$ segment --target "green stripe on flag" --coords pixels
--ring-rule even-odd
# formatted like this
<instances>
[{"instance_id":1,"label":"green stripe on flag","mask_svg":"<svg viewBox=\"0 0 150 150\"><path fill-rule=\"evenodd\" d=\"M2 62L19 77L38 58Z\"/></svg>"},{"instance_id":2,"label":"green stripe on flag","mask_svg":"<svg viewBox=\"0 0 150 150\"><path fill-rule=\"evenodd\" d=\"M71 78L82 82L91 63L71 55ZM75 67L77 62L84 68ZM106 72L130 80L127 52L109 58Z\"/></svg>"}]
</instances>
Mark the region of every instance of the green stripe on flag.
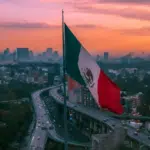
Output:
<instances>
[{"instance_id":1,"label":"green stripe on flag","mask_svg":"<svg viewBox=\"0 0 150 150\"><path fill-rule=\"evenodd\" d=\"M66 51L65 52L66 68L67 73L71 76L70 77L78 82L82 85L85 85L84 80L83 80L78 67L78 59L80 51L81 45L79 42L67 26L65 23L65 49Z\"/></svg>"}]
</instances>

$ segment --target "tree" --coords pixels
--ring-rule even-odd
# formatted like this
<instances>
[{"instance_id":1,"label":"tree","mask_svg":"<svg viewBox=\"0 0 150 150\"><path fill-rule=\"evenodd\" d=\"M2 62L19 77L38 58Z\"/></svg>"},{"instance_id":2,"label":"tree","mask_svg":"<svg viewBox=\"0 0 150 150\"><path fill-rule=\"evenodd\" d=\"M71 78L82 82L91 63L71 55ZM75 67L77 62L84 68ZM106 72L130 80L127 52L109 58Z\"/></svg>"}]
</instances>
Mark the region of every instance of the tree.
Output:
<instances>
[{"instance_id":1,"label":"tree","mask_svg":"<svg viewBox=\"0 0 150 150\"><path fill-rule=\"evenodd\" d=\"M13 91L9 90L8 93L6 100L16 100L16 98L17 98L15 93Z\"/></svg>"},{"instance_id":2,"label":"tree","mask_svg":"<svg viewBox=\"0 0 150 150\"><path fill-rule=\"evenodd\" d=\"M150 116L150 88L148 91L144 93L141 101L141 105L138 107L138 111L144 116Z\"/></svg>"}]
</instances>

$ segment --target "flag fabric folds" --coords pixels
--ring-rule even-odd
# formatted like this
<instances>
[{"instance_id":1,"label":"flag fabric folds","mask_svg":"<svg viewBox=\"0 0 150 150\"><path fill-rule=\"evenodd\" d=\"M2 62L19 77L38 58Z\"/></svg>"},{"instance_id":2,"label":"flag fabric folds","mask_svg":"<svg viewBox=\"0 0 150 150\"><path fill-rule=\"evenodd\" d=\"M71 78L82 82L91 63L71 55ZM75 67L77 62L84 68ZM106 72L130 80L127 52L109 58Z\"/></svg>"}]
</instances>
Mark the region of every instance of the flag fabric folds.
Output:
<instances>
[{"instance_id":1,"label":"flag fabric folds","mask_svg":"<svg viewBox=\"0 0 150 150\"><path fill-rule=\"evenodd\" d=\"M120 90L116 84L112 81L109 78L98 65L94 59L92 57L80 43L65 23L64 25L64 31L65 37L64 41L65 47L65 52L66 70L68 74L72 79L76 80L79 84L84 85L88 88L99 107L106 108L110 111L118 114L122 114L123 112L123 106L121 105L120 98Z\"/></svg>"},{"instance_id":2,"label":"flag fabric folds","mask_svg":"<svg viewBox=\"0 0 150 150\"><path fill-rule=\"evenodd\" d=\"M68 92L69 100L73 103L80 103L81 101L81 93L80 95L81 91L80 93L81 87L81 85L70 77L68 75Z\"/></svg>"},{"instance_id":3,"label":"flag fabric folds","mask_svg":"<svg viewBox=\"0 0 150 150\"><path fill-rule=\"evenodd\" d=\"M71 77L67 76L68 86L68 91L72 91L74 89L82 87L81 86L78 82L72 79Z\"/></svg>"}]
</instances>

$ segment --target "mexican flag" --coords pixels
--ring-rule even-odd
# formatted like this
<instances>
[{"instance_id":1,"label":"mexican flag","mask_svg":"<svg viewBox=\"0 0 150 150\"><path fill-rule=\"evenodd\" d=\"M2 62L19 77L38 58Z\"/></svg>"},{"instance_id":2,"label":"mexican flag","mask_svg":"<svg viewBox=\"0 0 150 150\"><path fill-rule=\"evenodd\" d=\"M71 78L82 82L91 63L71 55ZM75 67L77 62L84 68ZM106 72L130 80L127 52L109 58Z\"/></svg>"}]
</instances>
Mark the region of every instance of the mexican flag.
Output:
<instances>
[{"instance_id":1,"label":"mexican flag","mask_svg":"<svg viewBox=\"0 0 150 150\"><path fill-rule=\"evenodd\" d=\"M73 34L67 26L65 23L64 31L65 37L64 41L65 47L66 70L68 74L72 79L76 80L79 84L84 85L88 88L99 107L103 108L107 108L110 111L118 114L122 114L123 112L123 108L120 101L120 90L115 83L112 82L103 71L97 64L95 60L92 57L81 44Z\"/></svg>"},{"instance_id":2,"label":"mexican flag","mask_svg":"<svg viewBox=\"0 0 150 150\"><path fill-rule=\"evenodd\" d=\"M70 77L68 75L68 91L69 101L71 101L73 103L80 103L81 101L81 85Z\"/></svg>"}]
</instances>

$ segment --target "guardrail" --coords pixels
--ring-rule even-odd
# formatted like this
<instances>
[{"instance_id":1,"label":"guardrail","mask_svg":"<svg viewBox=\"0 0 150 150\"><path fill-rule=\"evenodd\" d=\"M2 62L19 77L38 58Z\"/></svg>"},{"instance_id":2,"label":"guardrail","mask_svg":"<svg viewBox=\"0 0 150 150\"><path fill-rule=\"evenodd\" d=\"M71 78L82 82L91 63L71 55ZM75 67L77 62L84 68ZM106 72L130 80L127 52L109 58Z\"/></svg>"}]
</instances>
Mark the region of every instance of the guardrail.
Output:
<instances>
[{"instance_id":1,"label":"guardrail","mask_svg":"<svg viewBox=\"0 0 150 150\"><path fill-rule=\"evenodd\" d=\"M129 127L127 128L129 129L128 134L129 138L137 141L142 144L144 144L149 147L150 147L150 143L149 145L150 142L147 135L146 137L144 134L145 133L139 133L139 136L143 138L142 139L140 138L139 140L138 136L134 136L134 134L133 134L136 130L133 129ZM131 118L137 119L137 117L131 116L124 116L126 115L119 116L112 113L107 113L103 112L103 114L107 115L107 119L108 117L111 121L111 117L114 121L115 117L117 120L124 119L133 119ZM111 123L107 122L103 122L103 119L101 119L101 122L105 123L108 126L113 129L113 125L112 127ZM57 101L63 105L63 103L60 99L59 101L57 100ZM75 107L71 107L72 108L76 111L77 111L77 108ZM89 117L94 117L94 119L96 119L95 117L90 115ZM57 97L53 95L55 99L57 99L59 98L55 98ZM144 117L144 119L147 119L147 117ZM59 88L59 86L62 86L60 85L56 87ZM68 107L70 107L70 106L67 104ZM130 131L131 129L131 133ZM138 118L139 120L139 117Z\"/></svg>"},{"instance_id":2,"label":"guardrail","mask_svg":"<svg viewBox=\"0 0 150 150\"><path fill-rule=\"evenodd\" d=\"M120 116L112 114L113 115L109 115L112 117L119 118L117 119L129 120L131 119L143 121L150 121L150 117L146 116L136 116L122 115Z\"/></svg>"},{"instance_id":3,"label":"guardrail","mask_svg":"<svg viewBox=\"0 0 150 150\"><path fill-rule=\"evenodd\" d=\"M125 115L116 115L112 113L106 112L108 113L103 112L104 114L108 116L108 118L111 118L109 119L114 118L114 119L116 118L117 120L121 119L125 120L126 119L136 119L141 120L141 119L145 121L150 119L150 117L145 117L147 116L142 117L138 117ZM146 141L141 140L143 139L138 139L138 137L136 137L131 134L130 133L129 131L128 135L131 139L136 140L142 144L146 144L146 146L150 147L149 143L150 143L150 140L148 143L148 139L146 139ZM40 90L40 92L39 96L41 96L42 93L47 90L51 90L56 88L60 88L58 87L62 86L62 84L54 86L47 88L43 88L45 89ZM111 125L107 124L107 122L103 122L103 120L100 121L104 123L108 126L113 129L114 127ZM58 140L56 139L49 135L50 138L56 141ZM77 142L75 143L70 144L72 143L69 144L74 145L78 144L78 142ZM57 141L60 142L64 142L59 140ZM62 100L61 103L62 104L63 104ZM75 109L77 108L72 108Z\"/></svg>"},{"instance_id":4,"label":"guardrail","mask_svg":"<svg viewBox=\"0 0 150 150\"><path fill-rule=\"evenodd\" d=\"M64 139L61 137L60 137L56 132L54 137L53 134L53 133L48 132L48 137L53 140L61 143L64 143ZM68 141L68 144L71 145L82 147L87 147L87 148L91 147L91 144L87 143L85 143L74 141ZM42 93L48 90L50 90L59 86L54 86L52 87L45 88L36 92L39 92L40 99L42 97Z\"/></svg>"}]
</instances>

